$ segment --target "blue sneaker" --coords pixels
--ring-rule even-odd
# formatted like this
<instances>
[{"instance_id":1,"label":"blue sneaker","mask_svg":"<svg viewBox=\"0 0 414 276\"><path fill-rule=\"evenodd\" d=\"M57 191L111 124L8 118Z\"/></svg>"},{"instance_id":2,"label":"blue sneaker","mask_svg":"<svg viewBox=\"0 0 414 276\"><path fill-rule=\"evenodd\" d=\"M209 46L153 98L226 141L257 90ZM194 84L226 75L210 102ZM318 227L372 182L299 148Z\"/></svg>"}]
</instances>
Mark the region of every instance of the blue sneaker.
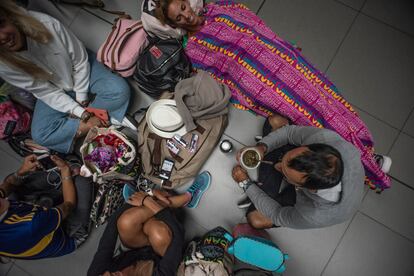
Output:
<instances>
[{"instance_id":1,"label":"blue sneaker","mask_svg":"<svg viewBox=\"0 0 414 276\"><path fill-rule=\"evenodd\" d=\"M135 193L136 191L127 184L124 184L124 185L122 193L125 201L127 201L131 195Z\"/></svg>"},{"instance_id":2,"label":"blue sneaker","mask_svg":"<svg viewBox=\"0 0 414 276\"><path fill-rule=\"evenodd\" d=\"M189 203L187 205L188 208L196 208L204 192L209 188L211 181L211 176L209 172L205 171L200 174L197 177L193 183L189 188L187 191L191 194L191 199Z\"/></svg>"}]
</instances>

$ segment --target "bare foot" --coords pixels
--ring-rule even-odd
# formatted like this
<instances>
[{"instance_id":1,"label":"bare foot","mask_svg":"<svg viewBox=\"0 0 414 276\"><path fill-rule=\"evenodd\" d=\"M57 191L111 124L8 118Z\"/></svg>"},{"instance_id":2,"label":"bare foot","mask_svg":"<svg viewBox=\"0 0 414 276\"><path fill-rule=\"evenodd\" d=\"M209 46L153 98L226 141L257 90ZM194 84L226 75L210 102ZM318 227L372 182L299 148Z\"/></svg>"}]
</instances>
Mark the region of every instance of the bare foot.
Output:
<instances>
[{"instance_id":1,"label":"bare foot","mask_svg":"<svg viewBox=\"0 0 414 276\"><path fill-rule=\"evenodd\" d=\"M284 126L289 124L289 123L288 119L280 115L276 114L268 118L270 124L272 128L272 131L276 130Z\"/></svg>"}]
</instances>

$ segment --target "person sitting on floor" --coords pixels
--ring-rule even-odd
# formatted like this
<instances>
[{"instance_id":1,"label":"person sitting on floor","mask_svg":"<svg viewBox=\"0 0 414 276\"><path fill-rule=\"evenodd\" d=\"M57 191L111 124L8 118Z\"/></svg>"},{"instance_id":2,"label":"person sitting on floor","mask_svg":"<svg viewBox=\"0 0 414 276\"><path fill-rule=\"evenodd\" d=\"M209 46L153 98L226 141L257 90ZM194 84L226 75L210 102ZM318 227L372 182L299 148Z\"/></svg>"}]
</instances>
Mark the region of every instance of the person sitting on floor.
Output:
<instances>
[{"instance_id":1,"label":"person sitting on floor","mask_svg":"<svg viewBox=\"0 0 414 276\"><path fill-rule=\"evenodd\" d=\"M245 191L252 203L247 212L247 220L255 228L268 228L279 226L300 229L324 227L344 222L354 214L362 200L364 188L364 170L358 150L350 143L334 132L326 129L289 125L287 120L278 114L266 121L263 132L264 138L256 144L255 149L259 151L264 160L271 161L274 165L261 163L259 169L259 184L251 181L246 171L239 165L235 166L232 173L233 178Z\"/></svg>"},{"instance_id":2,"label":"person sitting on floor","mask_svg":"<svg viewBox=\"0 0 414 276\"><path fill-rule=\"evenodd\" d=\"M32 136L36 143L59 152L66 153L71 152L74 139L84 136L91 127L106 125L98 118L84 109L90 107L107 110L112 124L121 124L134 129L135 127L125 116L130 97L130 88L125 80L109 71L105 66L95 60L93 52L88 53L83 45L70 30L66 29L59 21L48 15L39 12L27 11L15 4L10 0L0 1L0 77L9 83L33 94L38 100L35 106L31 130ZM90 101L89 92L94 95L94 101Z\"/></svg>"},{"instance_id":3,"label":"person sitting on floor","mask_svg":"<svg viewBox=\"0 0 414 276\"><path fill-rule=\"evenodd\" d=\"M196 179L185 194L171 196L168 192L161 190L142 191L132 194L126 204L111 217L99 244L98 248L88 272L88 276L102 275L106 276L111 275L139 276L162 275L166 276L175 275L182 258L182 252L184 244L184 230L173 214L171 208L177 208L185 206L192 208L196 207L202 195L210 185L211 177L208 172L203 172ZM120 243L120 253L114 256L118 238Z\"/></svg>"},{"instance_id":4,"label":"person sitting on floor","mask_svg":"<svg viewBox=\"0 0 414 276\"><path fill-rule=\"evenodd\" d=\"M85 241L89 233L89 215L92 190L92 185L88 179L78 176L73 180L70 167L66 162L56 156L50 156L60 172L62 184L63 202L56 207L46 208L41 206L7 199L6 197L21 185L26 185L25 180L30 173L38 170L41 166L35 155L30 155L24 159L23 164L17 172L6 177L0 187L0 256L23 259L36 259L61 256L71 253Z\"/></svg>"}]
</instances>

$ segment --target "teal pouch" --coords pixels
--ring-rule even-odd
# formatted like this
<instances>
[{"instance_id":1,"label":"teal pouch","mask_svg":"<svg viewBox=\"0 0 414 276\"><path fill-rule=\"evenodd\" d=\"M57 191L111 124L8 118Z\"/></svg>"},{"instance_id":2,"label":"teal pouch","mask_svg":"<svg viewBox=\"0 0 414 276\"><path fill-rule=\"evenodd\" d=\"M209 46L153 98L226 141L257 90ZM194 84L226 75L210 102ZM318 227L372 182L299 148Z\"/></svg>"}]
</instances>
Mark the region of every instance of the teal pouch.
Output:
<instances>
[{"instance_id":1,"label":"teal pouch","mask_svg":"<svg viewBox=\"0 0 414 276\"><path fill-rule=\"evenodd\" d=\"M245 236L238 236L235 240L231 235L227 234L226 237L231 243L227 250L230 254L234 255L234 257L243 262L257 267L264 270L273 272L280 273L284 272L285 268L284 262L288 259L288 255L283 253L275 244L268 240L261 238L257 237Z\"/></svg>"}]
</instances>

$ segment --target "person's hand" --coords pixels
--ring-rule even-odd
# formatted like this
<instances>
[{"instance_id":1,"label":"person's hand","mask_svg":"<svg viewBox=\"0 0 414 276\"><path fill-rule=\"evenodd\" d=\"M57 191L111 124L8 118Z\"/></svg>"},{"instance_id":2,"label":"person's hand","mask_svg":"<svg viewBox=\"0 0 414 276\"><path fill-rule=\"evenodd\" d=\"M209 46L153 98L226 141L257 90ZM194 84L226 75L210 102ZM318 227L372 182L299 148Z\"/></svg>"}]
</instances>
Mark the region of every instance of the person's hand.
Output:
<instances>
[{"instance_id":1,"label":"person's hand","mask_svg":"<svg viewBox=\"0 0 414 276\"><path fill-rule=\"evenodd\" d=\"M147 196L147 194L141 191L139 192L137 192L130 196L130 197L127 201L128 204L138 207L143 206L142 203L144 202L142 202L145 196Z\"/></svg>"},{"instance_id":2,"label":"person's hand","mask_svg":"<svg viewBox=\"0 0 414 276\"><path fill-rule=\"evenodd\" d=\"M247 171L240 166L241 165L237 165L233 168L232 172L232 176L235 182L237 183L241 182L245 180L248 180L249 178Z\"/></svg>"},{"instance_id":3,"label":"person's hand","mask_svg":"<svg viewBox=\"0 0 414 276\"><path fill-rule=\"evenodd\" d=\"M164 190L158 189L154 189L153 192L154 197L156 198L167 205L168 207L171 203L171 201L167 198L171 196L171 194L170 193Z\"/></svg>"},{"instance_id":4,"label":"person's hand","mask_svg":"<svg viewBox=\"0 0 414 276\"><path fill-rule=\"evenodd\" d=\"M83 107L87 107L89 105L90 101L88 100L84 100L86 101L82 101L78 103Z\"/></svg>"},{"instance_id":5,"label":"person's hand","mask_svg":"<svg viewBox=\"0 0 414 276\"><path fill-rule=\"evenodd\" d=\"M100 127L104 126L103 122L98 117L94 116L90 117L88 121L87 120L86 125L90 128L96 127Z\"/></svg>"},{"instance_id":6,"label":"person's hand","mask_svg":"<svg viewBox=\"0 0 414 276\"><path fill-rule=\"evenodd\" d=\"M252 146L244 147L237 152L236 157L237 162L240 163L240 161L241 153L246 150L254 148L255 149L260 153L260 160L263 160L264 157L266 152L266 147L263 145L259 145L257 146Z\"/></svg>"},{"instance_id":7,"label":"person's hand","mask_svg":"<svg viewBox=\"0 0 414 276\"><path fill-rule=\"evenodd\" d=\"M36 155L32 154L24 158L23 164L21 166L17 172L17 175L20 176L24 176L31 172L32 172L42 168L38 160Z\"/></svg>"},{"instance_id":8,"label":"person's hand","mask_svg":"<svg viewBox=\"0 0 414 276\"><path fill-rule=\"evenodd\" d=\"M56 155L51 155L50 157L51 159L56 165L61 172L68 171L70 171L70 168L67 162L62 159Z\"/></svg>"}]
</instances>

